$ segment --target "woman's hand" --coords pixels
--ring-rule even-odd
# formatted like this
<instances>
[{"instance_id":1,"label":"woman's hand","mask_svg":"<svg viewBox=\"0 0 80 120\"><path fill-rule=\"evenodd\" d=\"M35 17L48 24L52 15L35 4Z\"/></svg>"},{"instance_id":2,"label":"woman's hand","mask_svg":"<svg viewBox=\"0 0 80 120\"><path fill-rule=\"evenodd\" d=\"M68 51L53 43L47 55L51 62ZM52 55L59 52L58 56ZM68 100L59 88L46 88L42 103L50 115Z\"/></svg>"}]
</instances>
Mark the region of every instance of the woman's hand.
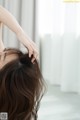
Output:
<instances>
[{"instance_id":1,"label":"woman's hand","mask_svg":"<svg viewBox=\"0 0 80 120\"><path fill-rule=\"evenodd\" d=\"M36 45L27 35L19 24L17 20L15 18L8 10L4 8L0 5L0 22L4 23L4 24L8 26L6 27L9 27L14 33L15 31L15 35L16 34L19 41L27 48L29 53L29 57L31 57L32 54L33 56L33 57L31 61L34 62L35 59L38 59L38 50Z\"/></svg>"},{"instance_id":2,"label":"woman's hand","mask_svg":"<svg viewBox=\"0 0 80 120\"><path fill-rule=\"evenodd\" d=\"M21 28L21 33L20 30L17 34L17 37L21 42L28 50L29 56L30 57L33 55L31 62L34 63L35 58L37 61L39 59L39 55L37 45L28 37L24 31L23 32Z\"/></svg>"}]
</instances>

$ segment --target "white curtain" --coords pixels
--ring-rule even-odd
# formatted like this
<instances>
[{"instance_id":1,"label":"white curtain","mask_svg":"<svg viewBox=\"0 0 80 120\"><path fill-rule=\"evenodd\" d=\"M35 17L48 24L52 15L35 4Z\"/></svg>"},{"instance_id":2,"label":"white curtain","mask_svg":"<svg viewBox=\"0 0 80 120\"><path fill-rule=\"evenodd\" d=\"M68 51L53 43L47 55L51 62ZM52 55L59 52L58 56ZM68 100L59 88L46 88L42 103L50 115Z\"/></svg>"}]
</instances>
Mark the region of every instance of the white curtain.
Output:
<instances>
[{"instance_id":1,"label":"white curtain","mask_svg":"<svg viewBox=\"0 0 80 120\"><path fill-rule=\"evenodd\" d=\"M80 93L80 2L75 2L71 3L71 2L66 3L62 1L64 0L39 0L39 22L40 24L39 29L39 33L41 41L41 54L42 72L45 79L46 80L50 83L56 85L60 85L62 91L75 92ZM44 12L41 12L42 11Z\"/></svg>"},{"instance_id":2,"label":"white curtain","mask_svg":"<svg viewBox=\"0 0 80 120\"><path fill-rule=\"evenodd\" d=\"M22 27L25 31L39 46L40 43L40 54L41 62L40 60L41 66L41 67L44 78L52 84L61 86L61 90L64 91L76 92L80 93L80 3L64 3L63 0L15 0L0 0L0 4L2 5L12 13L16 18ZM4 32L3 39L4 43L6 47L17 47L24 51L25 51L25 47L19 42L17 40L15 34L6 27L4 27L4 29L3 34ZM40 36L40 40L39 38Z\"/></svg>"},{"instance_id":3,"label":"white curtain","mask_svg":"<svg viewBox=\"0 0 80 120\"><path fill-rule=\"evenodd\" d=\"M35 41L35 33L36 29L34 23L35 25L35 15L36 17L35 10L35 0L0 0L0 4L12 13L15 17L23 29L30 38L31 36L31 39ZM5 26L4 25L3 36L3 40L6 47L14 47L19 48L24 51L26 51L25 47L18 41L16 35L9 29Z\"/></svg>"}]
</instances>

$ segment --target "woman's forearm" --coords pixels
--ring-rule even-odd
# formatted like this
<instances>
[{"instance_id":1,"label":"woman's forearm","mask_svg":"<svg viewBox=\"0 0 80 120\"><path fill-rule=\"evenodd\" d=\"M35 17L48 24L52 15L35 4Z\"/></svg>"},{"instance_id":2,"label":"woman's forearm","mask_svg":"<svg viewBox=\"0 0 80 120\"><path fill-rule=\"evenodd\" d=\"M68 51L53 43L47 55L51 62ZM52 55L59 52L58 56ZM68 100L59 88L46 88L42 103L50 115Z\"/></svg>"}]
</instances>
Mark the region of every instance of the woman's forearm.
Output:
<instances>
[{"instance_id":1,"label":"woman's forearm","mask_svg":"<svg viewBox=\"0 0 80 120\"><path fill-rule=\"evenodd\" d=\"M22 31L22 29L17 21L13 15L6 9L0 5L0 22L4 23L4 24L8 26L6 27L8 27L14 32L17 34L18 32Z\"/></svg>"},{"instance_id":2,"label":"woman's forearm","mask_svg":"<svg viewBox=\"0 0 80 120\"><path fill-rule=\"evenodd\" d=\"M4 24L16 34L18 39L22 44L26 45L27 43L26 39L25 39L22 37L26 35L26 38L29 40L30 39L25 33L21 26L19 24L14 16L6 9L0 5L0 22L4 23Z\"/></svg>"},{"instance_id":3,"label":"woman's forearm","mask_svg":"<svg viewBox=\"0 0 80 120\"><path fill-rule=\"evenodd\" d=\"M27 48L29 53L29 56L30 58L33 53L33 60L32 60L33 62L36 57L37 59L38 53L37 46L36 45L29 37L28 35L27 37L27 35L19 24L16 19L10 12L0 5L0 22L4 23L4 24L14 32L16 33L14 34L16 34L19 41Z\"/></svg>"},{"instance_id":4,"label":"woman's forearm","mask_svg":"<svg viewBox=\"0 0 80 120\"><path fill-rule=\"evenodd\" d=\"M31 45L32 43L35 47L34 41L33 43L29 36L27 36L27 35L19 24L14 16L6 9L0 5L0 22L4 23L4 24L14 32L16 33L14 34L16 34L18 39L22 44L26 46L28 44L28 40L30 42L31 40ZM25 40L25 38L26 38L26 39Z\"/></svg>"}]
</instances>

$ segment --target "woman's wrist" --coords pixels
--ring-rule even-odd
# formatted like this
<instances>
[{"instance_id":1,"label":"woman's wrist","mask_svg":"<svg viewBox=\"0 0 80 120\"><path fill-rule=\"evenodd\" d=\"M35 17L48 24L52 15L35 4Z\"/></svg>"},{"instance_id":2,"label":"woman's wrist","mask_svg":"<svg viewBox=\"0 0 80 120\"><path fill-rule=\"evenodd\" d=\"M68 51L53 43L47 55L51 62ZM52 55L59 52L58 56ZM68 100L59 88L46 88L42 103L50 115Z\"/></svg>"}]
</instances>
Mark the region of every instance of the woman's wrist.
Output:
<instances>
[{"instance_id":1,"label":"woman's wrist","mask_svg":"<svg viewBox=\"0 0 80 120\"><path fill-rule=\"evenodd\" d=\"M23 29L21 29L17 32L16 36L17 34L17 37L21 43L25 46L28 45L29 40L28 42L29 39Z\"/></svg>"}]
</instances>

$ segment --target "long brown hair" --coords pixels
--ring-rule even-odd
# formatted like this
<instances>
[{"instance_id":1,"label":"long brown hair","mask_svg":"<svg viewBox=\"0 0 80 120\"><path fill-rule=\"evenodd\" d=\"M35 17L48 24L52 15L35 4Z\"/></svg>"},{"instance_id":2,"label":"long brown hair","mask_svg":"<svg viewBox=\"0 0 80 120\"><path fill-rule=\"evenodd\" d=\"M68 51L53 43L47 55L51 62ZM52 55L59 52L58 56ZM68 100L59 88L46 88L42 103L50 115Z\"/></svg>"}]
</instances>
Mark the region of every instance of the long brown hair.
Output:
<instances>
[{"instance_id":1,"label":"long brown hair","mask_svg":"<svg viewBox=\"0 0 80 120\"><path fill-rule=\"evenodd\" d=\"M8 114L8 120L32 120L30 119L34 118L34 120L37 120L37 113L39 108L40 102L45 90L44 82L43 77L40 71L39 65L36 59L34 65L31 61L31 58L27 57L29 56L28 53L24 53L17 49L11 49L11 48L7 50L10 51L12 50L13 52L14 53L18 55L18 58L15 59L5 65L4 66L0 71L0 112L7 112Z\"/></svg>"}]
</instances>

